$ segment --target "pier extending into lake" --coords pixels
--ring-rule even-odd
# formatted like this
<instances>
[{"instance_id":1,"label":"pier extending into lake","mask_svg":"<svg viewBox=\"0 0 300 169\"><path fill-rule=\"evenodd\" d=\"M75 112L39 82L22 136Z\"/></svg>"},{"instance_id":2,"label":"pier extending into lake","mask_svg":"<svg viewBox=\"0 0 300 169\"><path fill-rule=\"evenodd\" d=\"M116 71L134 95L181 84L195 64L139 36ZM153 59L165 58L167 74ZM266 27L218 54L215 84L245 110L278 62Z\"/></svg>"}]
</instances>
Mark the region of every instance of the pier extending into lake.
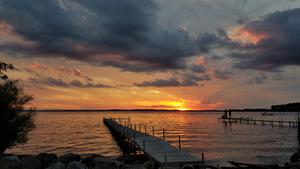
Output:
<instances>
[{"instance_id":1,"label":"pier extending into lake","mask_svg":"<svg viewBox=\"0 0 300 169\"><path fill-rule=\"evenodd\" d=\"M233 117L229 117L231 118L221 118L219 119L224 121L222 122L231 123L236 123L247 124L251 124L256 125L256 124L273 126L286 127L292 127L297 128L299 122L297 121L278 120L272 120L254 119L242 117L237 117L239 118Z\"/></svg>"},{"instance_id":2,"label":"pier extending into lake","mask_svg":"<svg viewBox=\"0 0 300 169\"><path fill-rule=\"evenodd\" d=\"M129 118L126 122L120 118L103 118L104 125L105 124L114 136L116 135L130 142L132 146L134 155L138 151L143 151L144 154L155 162L160 165L166 164L181 165L179 166L188 165L197 165L199 169L199 167L204 165L204 156L202 153L202 159L197 159L199 158L193 156L188 153L181 150L181 139L182 138L178 137L178 148L168 143L165 139L165 131L166 130L162 129L162 136L160 137L153 135L155 134L154 127L148 128L148 132L152 130L152 135L148 134L146 125L142 126L131 123Z\"/></svg>"}]
</instances>

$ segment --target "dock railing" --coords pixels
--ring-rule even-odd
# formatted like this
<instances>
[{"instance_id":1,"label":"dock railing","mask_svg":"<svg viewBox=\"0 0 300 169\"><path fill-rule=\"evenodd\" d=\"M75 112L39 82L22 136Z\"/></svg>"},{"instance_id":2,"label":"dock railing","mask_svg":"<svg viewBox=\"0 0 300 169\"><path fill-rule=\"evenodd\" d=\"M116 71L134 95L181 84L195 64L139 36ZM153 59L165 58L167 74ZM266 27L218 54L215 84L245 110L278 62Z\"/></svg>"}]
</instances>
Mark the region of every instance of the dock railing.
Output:
<instances>
[{"instance_id":1,"label":"dock railing","mask_svg":"<svg viewBox=\"0 0 300 169\"><path fill-rule=\"evenodd\" d=\"M204 164L204 154L202 153L201 160L191 155L186 152L182 151L182 143L181 136L178 136L178 146L175 147L166 141L166 137L167 133L164 128L160 129L156 128L153 126L148 126L147 124L135 123L131 122L130 118L104 118L103 120L105 125L111 130L118 134L122 136L133 144L133 150L135 155L137 149L141 150L146 155L155 161L159 163L185 164Z\"/></svg>"}]
</instances>

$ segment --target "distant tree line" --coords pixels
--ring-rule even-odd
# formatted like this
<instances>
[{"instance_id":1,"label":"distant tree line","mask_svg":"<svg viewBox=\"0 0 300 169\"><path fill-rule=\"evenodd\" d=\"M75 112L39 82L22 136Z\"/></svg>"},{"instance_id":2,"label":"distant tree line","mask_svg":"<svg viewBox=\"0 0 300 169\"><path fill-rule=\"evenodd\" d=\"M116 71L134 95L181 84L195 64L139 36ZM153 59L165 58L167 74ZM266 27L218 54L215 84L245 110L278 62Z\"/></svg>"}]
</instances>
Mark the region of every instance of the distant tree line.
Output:
<instances>
[{"instance_id":1,"label":"distant tree line","mask_svg":"<svg viewBox=\"0 0 300 169\"><path fill-rule=\"evenodd\" d=\"M271 108L272 111L300 111L300 103L298 102L296 103L292 103L277 105L272 105Z\"/></svg>"}]
</instances>

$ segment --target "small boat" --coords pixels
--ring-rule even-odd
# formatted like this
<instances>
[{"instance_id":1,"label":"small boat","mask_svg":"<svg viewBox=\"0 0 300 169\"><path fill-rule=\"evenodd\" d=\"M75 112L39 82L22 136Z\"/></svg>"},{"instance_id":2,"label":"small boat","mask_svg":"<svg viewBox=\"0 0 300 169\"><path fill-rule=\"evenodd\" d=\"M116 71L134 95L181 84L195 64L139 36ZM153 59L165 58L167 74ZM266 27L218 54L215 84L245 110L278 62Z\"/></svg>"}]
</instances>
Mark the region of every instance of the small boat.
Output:
<instances>
[{"instance_id":1,"label":"small boat","mask_svg":"<svg viewBox=\"0 0 300 169\"><path fill-rule=\"evenodd\" d=\"M263 116L272 116L274 114L272 113L263 112L262 115Z\"/></svg>"}]
</instances>

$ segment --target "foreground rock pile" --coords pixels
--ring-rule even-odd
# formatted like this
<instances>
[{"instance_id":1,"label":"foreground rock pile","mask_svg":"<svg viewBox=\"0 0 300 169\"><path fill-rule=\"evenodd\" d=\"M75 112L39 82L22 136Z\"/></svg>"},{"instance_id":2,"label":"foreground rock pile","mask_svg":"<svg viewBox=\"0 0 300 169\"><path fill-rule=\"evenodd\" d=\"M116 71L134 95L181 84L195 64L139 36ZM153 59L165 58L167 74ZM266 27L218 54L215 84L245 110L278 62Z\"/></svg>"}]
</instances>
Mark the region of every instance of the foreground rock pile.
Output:
<instances>
[{"instance_id":1,"label":"foreground rock pile","mask_svg":"<svg viewBox=\"0 0 300 169\"><path fill-rule=\"evenodd\" d=\"M81 156L77 154L70 153L59 156L55 154L42 153L35 156L25 155L21 155L17 156L13 155L6 155L0 157L0 169L155 169L158 167L151 161L131 161L124 158L109 158L96 154L83 155ZM173 169L175 168L166 166L162 168Z\"/></svg>"}]
</instances>

